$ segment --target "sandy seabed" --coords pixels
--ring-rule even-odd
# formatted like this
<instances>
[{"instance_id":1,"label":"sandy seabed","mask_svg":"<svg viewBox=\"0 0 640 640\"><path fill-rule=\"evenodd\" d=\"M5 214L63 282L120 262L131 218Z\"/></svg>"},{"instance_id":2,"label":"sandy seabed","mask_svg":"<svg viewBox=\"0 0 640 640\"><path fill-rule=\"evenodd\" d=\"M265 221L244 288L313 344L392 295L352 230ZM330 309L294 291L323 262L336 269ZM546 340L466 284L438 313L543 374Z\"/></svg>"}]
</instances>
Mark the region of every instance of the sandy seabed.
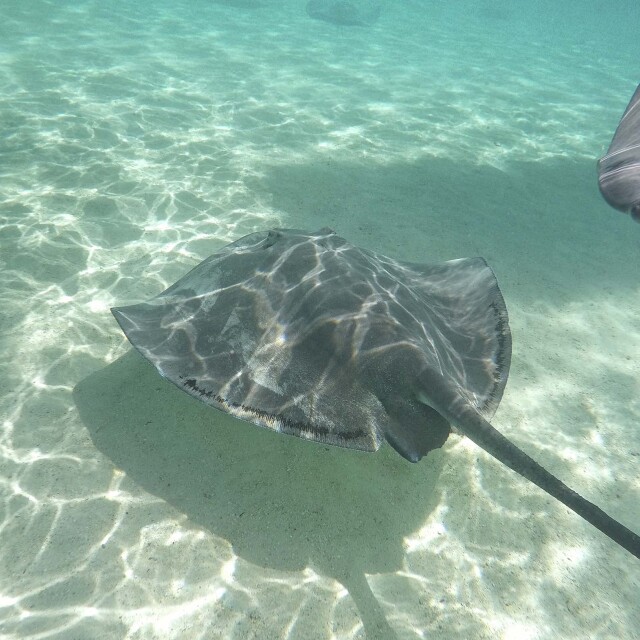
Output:
<instances>
[{"instance_id":1,"label":"sandy seabed","mask_svg":"<svg viewBox=\"0 0 640 640\"><path fill-rule=\"evenodd\" d=\"M503 8L452 16L440 6L427 22L417 2L388 7L371 29L349 30L311 21L297 2L257 2L105 7L98 2L11 4L0 39L0 272L0 497L0 634L8 638L339 640L635 638L640 627L640 563L559 503L457 435L418 465L410 465L386 445L375 455L312 444L256 428L203 406L162 379L126 342L108 309L156 294L223 244L255 230L279 226L314 229L329 225L352 242L404 260L431 262L481 254L495 270L509 310L514 343L510 381L492 424L562 480L635 531L640 531L639 483L640 227L607 207L596 192L595 159L603 152L637 80L637 43L611 54L594 30L537 29Z\"/></svg>"}]
</instances>

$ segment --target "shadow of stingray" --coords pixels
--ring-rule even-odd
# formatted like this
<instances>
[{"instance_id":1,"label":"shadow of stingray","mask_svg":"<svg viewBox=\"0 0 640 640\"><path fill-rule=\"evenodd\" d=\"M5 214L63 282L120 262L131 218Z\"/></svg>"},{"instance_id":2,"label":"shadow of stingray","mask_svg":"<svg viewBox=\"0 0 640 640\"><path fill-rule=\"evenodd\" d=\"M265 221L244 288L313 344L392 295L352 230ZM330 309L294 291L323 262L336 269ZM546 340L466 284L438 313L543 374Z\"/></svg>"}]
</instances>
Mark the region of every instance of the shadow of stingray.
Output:
<instances>
[{"instance_id":1,"label":"shadow of stingray","mask_svg":"<svg viewBox=\"0 0 640 640\"><path fill-rule=\"evenodd\" d=\"M95 446L146 491L167 501L197 524L228 541L239 556L253 564L285 571L298 571L308 566L342 583L356 602L368 639L388 640L396 637L369 586L365 575L393 572L403 568L403 538L418 529L436 503L437 493L432 492L443 464L442 454L435 450L423 464L410 465L387 446L374 455L306 442L260 429L203 406L158 376L151 365L133 350L110 365L84 379L74 388L74 399Z\"/></svg>"}]
</instances>

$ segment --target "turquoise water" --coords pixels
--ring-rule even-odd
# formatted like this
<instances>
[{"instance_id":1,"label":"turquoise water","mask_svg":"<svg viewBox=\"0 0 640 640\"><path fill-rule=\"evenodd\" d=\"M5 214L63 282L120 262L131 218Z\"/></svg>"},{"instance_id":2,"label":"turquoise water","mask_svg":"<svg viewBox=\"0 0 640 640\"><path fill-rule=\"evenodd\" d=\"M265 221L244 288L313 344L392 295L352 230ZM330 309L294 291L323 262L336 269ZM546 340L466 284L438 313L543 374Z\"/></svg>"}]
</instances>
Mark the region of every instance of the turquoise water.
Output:
<instances>
[{"instance_id":1,"label":"turquoise water","mask_svg":"<svg viewBox=\"0 0 640 640\"><path fill-rule=\"evenodd\" d=\"M252 231L278 226L314 229L329 225L352 242L403 259L428 262L482 254L495 270L510 312L515 347L510 380L493 424L555 474L635 531L640 530L639 454L640 227L605 205L597 191L594 160L605 151L622 111L640 79L639 6L636 2L476 2L387 1L372 28L348 28L309 19L304 0L244 0L173 2L51 2L4 0L0 6L0 415L0 633L9 638L250 638L263 639L634 638L640 626L640 564L590 526L458 436L417 465L409 465L386 446L374 456L315 445L264 431L210 410L169 385L131 351L108 308L152 297L222 245Z\"/></svg>"}]
</instances>

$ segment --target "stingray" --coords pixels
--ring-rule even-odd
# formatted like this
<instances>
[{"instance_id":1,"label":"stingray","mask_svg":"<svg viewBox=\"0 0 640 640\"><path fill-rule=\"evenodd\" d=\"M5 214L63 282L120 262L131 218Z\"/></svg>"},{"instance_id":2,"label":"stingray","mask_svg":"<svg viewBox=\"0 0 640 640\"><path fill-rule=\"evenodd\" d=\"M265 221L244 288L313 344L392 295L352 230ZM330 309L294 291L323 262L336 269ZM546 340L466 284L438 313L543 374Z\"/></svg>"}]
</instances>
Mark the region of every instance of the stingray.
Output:
<instances>
[{"instance_id":1,"label":"stingray","mask_svg":"<svg viewBox=\"0 0 640 640\"><path fill-rule=\"evenodd\" d=\"M343 26L371 26L376 22L380 14L380 5L375 3L369 6L355 3L348 0L310 0L306 6L307 13L310 17Z\"/></svg>"},{"instance_id":2,"label":"stingray","mask_svg":"<svg viewBox=\"0 0 640 640\"><path fill-rule=\"evenodd\" d=\"M625 213L629 213L634 220L640 222L640 86L638 86L627 107L621 119L607 153L598 161L599 185L600 191L607 202L613 207Z\"/></svg>"},{"instance_id":3,"label":"stingray","mask_svg":"<svg viewBox=\"0 0 640 640\"><path fill-rule=\"evenodd\" d=\"M279 229L247 235L210 256L165 291L146 302L111 310L130 342L165 378L204 403L257 425L313 441L373 452L385 441L407 460L415 463L432 450L443 445L453 427L516 472L538 485L636 556L640 558L640 537L576 493L509 441L489 423L504 392L511 360L511 337L506 306L492 270L482 258L459 259L438 264L419 264L400 261L353 245L327 228L311 233L295 230Z\"/></svg>"}]
</instances>

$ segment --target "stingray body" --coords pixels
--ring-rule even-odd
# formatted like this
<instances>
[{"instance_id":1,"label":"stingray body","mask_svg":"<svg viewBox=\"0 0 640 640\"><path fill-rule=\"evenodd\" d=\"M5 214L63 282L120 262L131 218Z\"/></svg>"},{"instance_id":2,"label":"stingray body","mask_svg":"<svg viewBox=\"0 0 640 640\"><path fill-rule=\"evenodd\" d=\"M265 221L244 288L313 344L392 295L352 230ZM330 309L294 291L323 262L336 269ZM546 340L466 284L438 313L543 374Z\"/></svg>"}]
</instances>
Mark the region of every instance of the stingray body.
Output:
<instances>
[{"instance_id":1,"label":"stingray body","mask_svg":"<svg viewBox=\"0 0 640 640\"><path fill-rule=\"evenodd\" d=\"M375 23L380 14L380 5L374 4L369 6L360 4L346 0L310 0L306 6L307 13L310 17L338 25L345 26L370 26Z\"/></svg>"},{"instance_id":2,"label":"stingray body","mask_svg":"<svg viewBox=\"0 0 640 640\"><path fill-rule=\"evenodd\" d=\"M613 207L626 213L630 213L633 219L640 222L640 86L638 86L621 119L607 153L598 161L599 187L601 192L606 201Z\"/></svg>"},{"instance_id":3,"label":"stingray body","mask_svg":"<svg viewBox=\"0 0 640 640\"><path fill-rule=\"evenodd\" d=\"M511 341L507 311L494 274L482 258L470 258L429 265L403 262L354 246L327 228L314 233L292 230L275 230L247 235L208 258L165 291L145 303L111 310L133 346L166 378L201 401L254 424L307 439L374 452L385 440L412 463L447 441L451 425L514 470L549 492L636 556L640 556L640 538L558 480L494 429L489 423L506 386L511 356Z\"/></svg>"}]
</instances>

